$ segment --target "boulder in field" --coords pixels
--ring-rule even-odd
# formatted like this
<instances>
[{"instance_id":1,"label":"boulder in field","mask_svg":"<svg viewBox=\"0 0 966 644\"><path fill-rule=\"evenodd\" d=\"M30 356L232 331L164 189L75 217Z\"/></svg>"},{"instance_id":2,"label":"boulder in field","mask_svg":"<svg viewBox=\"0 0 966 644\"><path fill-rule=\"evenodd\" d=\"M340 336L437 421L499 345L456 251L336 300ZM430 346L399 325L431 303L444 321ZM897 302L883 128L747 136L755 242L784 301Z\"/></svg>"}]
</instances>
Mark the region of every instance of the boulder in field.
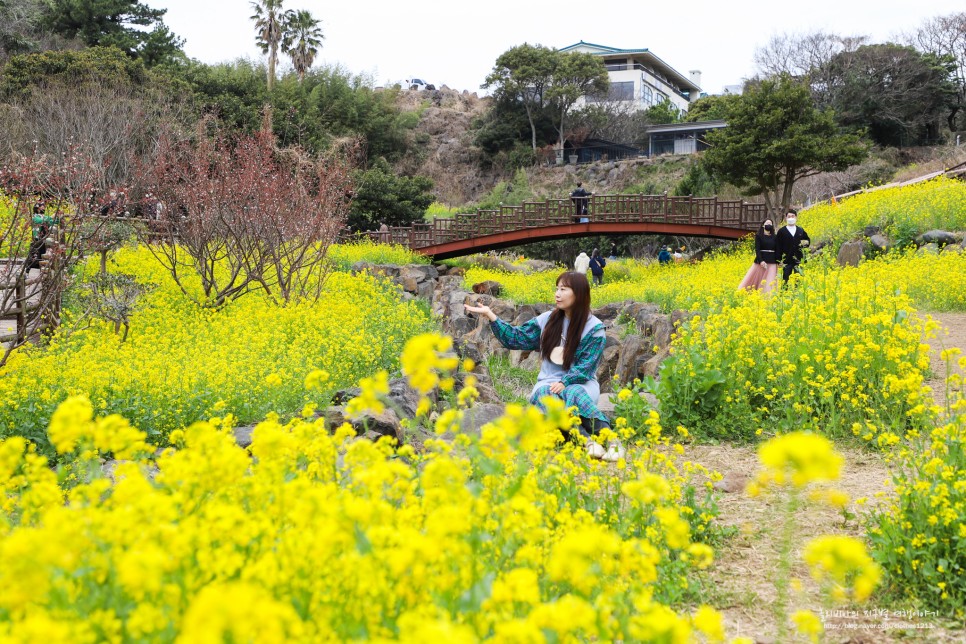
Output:
<instances>
[{"instance_id":1,"label":"boulder in field","mask_svg":"<svg viewBox=\"0 0 966 644\"><path fill-rule=\"evenodd\" d=\"M958 237L952 232L940 230L930 230L916 238L917 245L922 246L930 244L936 244L941 247L942 246L960 241Z\"/></svg>"},{"instance_id":2,"label":"boulder in field","mask_svg":"<svg viewBox=\"0 0 966 644\"><path fill-rule=\"evenodd\" d=\"M840 248L837 257L837 263L841 266L848 266L857 267L863 256L865 244L860 241L845 242Z\"/></svg>"}]
</instances>

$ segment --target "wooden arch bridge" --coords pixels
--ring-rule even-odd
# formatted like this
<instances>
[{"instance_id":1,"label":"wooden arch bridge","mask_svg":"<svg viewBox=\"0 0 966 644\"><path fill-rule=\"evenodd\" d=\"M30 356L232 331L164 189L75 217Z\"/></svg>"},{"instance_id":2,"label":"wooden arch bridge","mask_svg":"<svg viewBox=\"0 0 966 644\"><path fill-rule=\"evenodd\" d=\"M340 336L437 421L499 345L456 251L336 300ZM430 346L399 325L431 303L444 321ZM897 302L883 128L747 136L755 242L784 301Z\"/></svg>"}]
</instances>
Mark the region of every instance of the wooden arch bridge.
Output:
<instances>
[{"instance_id":1,"label":"wooden arch bridge","mask_svg":"<svg viewBox=\"0 0 966 644\"><path fill-rule=\"evenodd\" d=\"M533 202L441 218L407 227L392 227L387 231L367 233L376 241L399 244L436 259L443 259L534 242L594 235L622 235L659 234L731 239L739 239L755 231L768 214L766 204L708 198L621 194L593 196L587 199L587 214L578 216L570 198Z\"/></svg>"}]
</instances>

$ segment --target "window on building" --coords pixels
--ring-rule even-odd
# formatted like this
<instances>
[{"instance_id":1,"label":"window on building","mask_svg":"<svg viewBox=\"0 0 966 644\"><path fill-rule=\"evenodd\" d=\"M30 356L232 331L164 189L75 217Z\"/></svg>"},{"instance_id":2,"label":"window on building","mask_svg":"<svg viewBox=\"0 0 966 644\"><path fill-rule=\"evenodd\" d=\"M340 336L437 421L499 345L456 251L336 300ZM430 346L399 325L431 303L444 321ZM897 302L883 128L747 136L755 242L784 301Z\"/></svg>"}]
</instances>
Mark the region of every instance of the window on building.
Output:
<instances>
[{"instance_id":1,"label":"window on building","mask_svg":"<svg viewBox=\"0 0 966 644\"><path fill-rule=\"evenodd\" d=\"M612 82L609 87L607 98L608 101L631 101L634 97L634 81L627 81L625 82Z\"/></svg>"},{"instance_id":2,"label":"window on building","mask_svg":"<svg viewBox=\"0 0 966 644\"><path fill-rule=\"evenodd\" d=\"M648 85L642 83L641 101L645 106L649 106L653 104L653 89Z\"/></svg>"},{"instance_id":3,"label":"window on building","mask_svg":"<svg viewBox=\"0 0 966 644\"><path fill-rule=\"evenodd\" d=\"M625 82L611 82L607 92L594 95L588 97L588 101L596 103L626 101L634 101L635 82L631 81Z\"/></svg>"}]
</instances>

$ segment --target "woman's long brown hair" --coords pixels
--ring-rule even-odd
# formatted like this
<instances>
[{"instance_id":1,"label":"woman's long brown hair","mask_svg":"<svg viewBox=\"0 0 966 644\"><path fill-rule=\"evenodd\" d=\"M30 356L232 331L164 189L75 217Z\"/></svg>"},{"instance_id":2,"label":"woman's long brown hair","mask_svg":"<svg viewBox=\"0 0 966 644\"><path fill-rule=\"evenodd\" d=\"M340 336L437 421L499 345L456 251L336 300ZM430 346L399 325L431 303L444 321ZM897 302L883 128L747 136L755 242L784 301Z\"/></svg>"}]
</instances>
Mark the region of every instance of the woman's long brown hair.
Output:
<instances>
[{"instance_id":1,"label":"woman's long brown hair","mask_svg":"<svg viewBox=\"0 0 966 644\"><path fill-rule=\"evenodd\" d=\"M558 278L555 284L570 287L574 294L575 301L571 310L570 321L564 345L564 369L569 370L573 362L582 334L585 325L590 315L590 287L585 274L574 272L564 272ZM555 309L551 314L541 337L540 347L541 355L548 358L554 348L560 345L560 340L563 326L566 315L562 309Z\"/></svg>"}]
</instances>

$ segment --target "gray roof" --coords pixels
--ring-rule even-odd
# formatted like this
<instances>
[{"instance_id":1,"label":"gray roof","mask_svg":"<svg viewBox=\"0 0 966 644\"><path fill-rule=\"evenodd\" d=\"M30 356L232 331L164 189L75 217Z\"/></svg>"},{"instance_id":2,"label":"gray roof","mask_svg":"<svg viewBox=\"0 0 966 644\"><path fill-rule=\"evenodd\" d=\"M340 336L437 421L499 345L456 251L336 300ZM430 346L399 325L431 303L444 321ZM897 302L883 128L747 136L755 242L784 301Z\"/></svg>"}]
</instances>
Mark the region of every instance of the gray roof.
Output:
<instances>
[{"instance_id":1,"label":"gray roof","mask_svg":"<svg viewBox=\"0 0 966 644\"><path fill-rule=\"evenodd\" d=\"M690 122L682 123L657 125L646 128L647 134L661 133L682 132L699 131L713 129L720 129L728 126L725 120L712 120L710 121Z\"/></svg>"},{"instance_id":2,"label":"gray roof","mask_svg":"<svg viewBox=\"0 0 966 644\"><path fill-rule=\"evenodd\" d=\"M662 60L647 48L629 49L623 49L592 43L582 41L559 49L562 53L580 48L589 49L591 53L607 58L621 57L644 58L670 79L674 80L685 90L699 92L701 88L692 81L689 76L684 75Z\"/></svg>"}]
</instances>

